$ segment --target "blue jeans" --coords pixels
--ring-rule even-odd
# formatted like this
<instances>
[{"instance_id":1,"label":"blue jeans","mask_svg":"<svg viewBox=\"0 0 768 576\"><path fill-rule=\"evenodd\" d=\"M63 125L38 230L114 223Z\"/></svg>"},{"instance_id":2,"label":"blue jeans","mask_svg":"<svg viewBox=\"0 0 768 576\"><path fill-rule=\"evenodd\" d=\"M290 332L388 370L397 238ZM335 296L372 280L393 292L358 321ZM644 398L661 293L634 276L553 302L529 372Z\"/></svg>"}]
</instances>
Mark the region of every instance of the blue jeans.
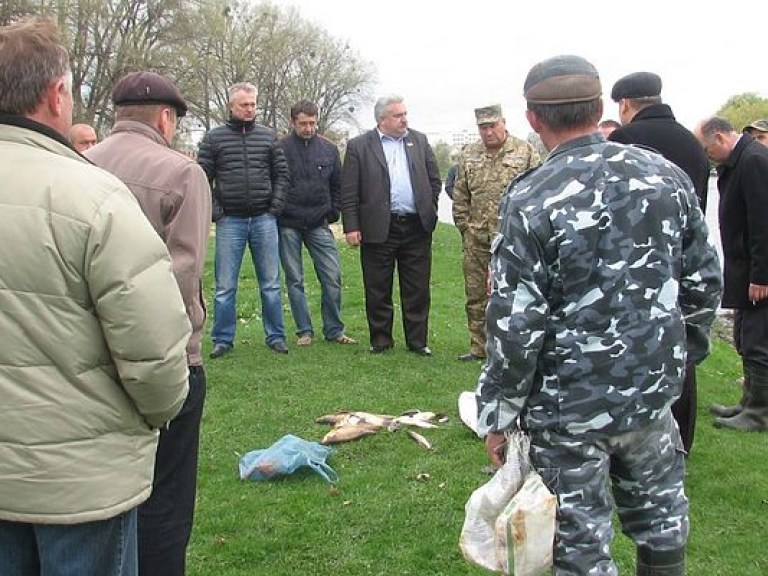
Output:
<instances>
[{"instance_id":1,"label":"blue jeans","mask_svg":"<svg viewBox=\"0 0 768 576\"><path fill-rule=\"evenodd\" d=\"M297 327L296 334L301 335L314 335L311 318L307 304L304 287L304 275L302 255L302 244L307 246L321 289L321 310L324 337L328 340L333 340L344 334L344 326L341 320L341 296L342 292L340 262L336 242L329 228L322 226L307 230L302 230L286 227L279 227L280 241L280 257L285 275L286 283L292 314Z\"/></svg>"},{"instance_id":2,"label":"blue jeans","mask_svg":"<svg viewBox=\"0 0 768 576\"><path fill-rule=\"evenodd\" d=\"M281 284L279 264L278 232L276 218L268 213L253 217L224 216L216 224L214 320L211 334L213 343L233 347L237 319L236 304L239 275L246 246L249 246L259 287L262 309L262 319L267 345L285 341L284 323L281 296Z\"/></svg>"},{"instance_id":3,"label":"blue jeans","mask_svg":"<svg viewBox=\"0 0 768 576\"><path fill-rule=\"evenodd\" d=\"M106 520L67 525L22 523L0 520L0 574L18 576L136 576L138 572L137 551L137 515L136 508Z\"/></svg>"}]
</instances>

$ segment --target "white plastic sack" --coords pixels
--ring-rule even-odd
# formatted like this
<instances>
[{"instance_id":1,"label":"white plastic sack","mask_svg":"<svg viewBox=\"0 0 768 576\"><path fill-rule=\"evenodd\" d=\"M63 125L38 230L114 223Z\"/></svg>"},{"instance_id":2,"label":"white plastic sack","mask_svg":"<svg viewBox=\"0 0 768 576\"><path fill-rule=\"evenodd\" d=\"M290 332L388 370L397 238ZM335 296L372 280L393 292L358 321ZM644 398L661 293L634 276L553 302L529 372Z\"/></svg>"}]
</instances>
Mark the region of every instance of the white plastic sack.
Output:
<instances>
[{"instance_id":1,"label":"white plastic sack","mask_svg":"<svg viewBox=\"0 0 768 576\"><path fill-rule=\"evenodd\" d=\"M530 442L527 436L518 431L511 434L508 439L506 463L497 470L488 482L478 488L472 493L465 506L465 518L460 537L460 548L466 560L485 569L497 572L502 572L501 558L497 555L496 546L495 524L498 517L503 511L514 495L521 488L530 468L527 456Z\"/></svg>"},{"instance_id":2,"label":"white plastic sack","mask_svg":"<svg viewBox=\"0 0 768 576\"><path fill-rule=\"evenodd\" d=\"M514 496L495 521L496 547L496 555L499 560L503 574L513 574L517 576L538 576L551 567L553 559L553 549L556 521L556 511L557 499L547 488L537 472L531 471L520 489Z\"/></svg>"}]
</instances>

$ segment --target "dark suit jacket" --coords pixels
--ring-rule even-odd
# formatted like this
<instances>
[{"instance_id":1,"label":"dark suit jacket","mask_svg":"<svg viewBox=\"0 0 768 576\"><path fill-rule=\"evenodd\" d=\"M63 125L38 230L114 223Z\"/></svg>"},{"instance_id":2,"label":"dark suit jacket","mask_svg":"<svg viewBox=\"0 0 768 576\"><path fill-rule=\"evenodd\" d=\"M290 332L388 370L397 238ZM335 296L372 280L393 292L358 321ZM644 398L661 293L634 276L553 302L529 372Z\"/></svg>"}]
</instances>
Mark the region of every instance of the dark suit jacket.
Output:
<instances>
[{"instance_id":1,"label":"dark suit jacket","mask_svg":"<svg viewBox=\"0 0 768 576\"><path fill-rule=\"evenodd\" d=\"M342 171L341 202L344 232L361 231L363 243L381 243L387 240L390 221L390 180L385 156L377 128L351 139L348 143ZM441 184L437 162L425 135L410 129L405 139L405 149L409 164L414 199L422 226L428 232L433 232L437 222L437 210Z\"/></svg>"},{"instance_id":2,"label":"dark suit jacket","mask_svg":"<svg viewBox=\"0 0 768 576\"><path fill-rule=\"evenodd\" d=\"M670 107L665 104L653 104L641 110L635 115L630 123L615 130L609 135L608 140L628 144L639 144L653 149L682 169L692 181L703 212L706 212L706 205L710 167L705 151L692 132L677 122Z\"/></svg>"},{"instance_id":3,"label":"dark suit jacket","mask_svg":"<svg viewBox=\"0 0 768 576\"><path fill-rule=\"evenodd\" d=\"M740 309L752 308L748 295L749 283L768 285L768 148L744 133L726 161L718 167L719 213L719 223L724 259L724 288L721 307ZM768 299L758 303L756 307L768 307Z\"/></svg>"}]
</instances>

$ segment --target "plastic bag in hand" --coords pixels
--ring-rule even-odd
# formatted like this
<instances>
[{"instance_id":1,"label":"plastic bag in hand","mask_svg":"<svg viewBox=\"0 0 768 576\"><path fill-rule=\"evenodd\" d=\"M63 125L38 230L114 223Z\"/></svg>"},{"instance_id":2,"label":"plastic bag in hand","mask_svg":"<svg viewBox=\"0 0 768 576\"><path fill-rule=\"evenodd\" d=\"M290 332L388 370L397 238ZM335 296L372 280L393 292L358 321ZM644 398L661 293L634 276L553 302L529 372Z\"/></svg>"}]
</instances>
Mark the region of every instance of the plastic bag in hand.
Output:
<instances>
[{"instance_id":1,"label":"plastic bag in hand","mask_svg":"<svg viewBox=\"0 0 768 576\"><path fill-rule=\"evenodd\" d=\"M327 481L332 483L337 481L338 477L337 473L327 464L326 460L332 451L332 447L313 442L307 441L293 435L285 435L268 448L249 452L240 458L239 465L239 473L242 480L248 479L256 481L268 479L283 475L291 474L301 467L308 467L318 473Z\"/></svg>"},{"instance_id":2,"label":"plastic bag in hand","mask_svg":"<svg viewBox=\"0 0 768 576\"><path fill-rule=\"evenodd\" d=\"M471 495L465 506L465 519L460 538L460 547L466 560L488 570L499 572L503 570L502 559L497 556L495 526L496 519L521 487L530 469L528 460L529 438L520 431L515 431L508 436L507 455L504 465L496 471L489 481L475 490Z\"/></svg>"}]
</instances>

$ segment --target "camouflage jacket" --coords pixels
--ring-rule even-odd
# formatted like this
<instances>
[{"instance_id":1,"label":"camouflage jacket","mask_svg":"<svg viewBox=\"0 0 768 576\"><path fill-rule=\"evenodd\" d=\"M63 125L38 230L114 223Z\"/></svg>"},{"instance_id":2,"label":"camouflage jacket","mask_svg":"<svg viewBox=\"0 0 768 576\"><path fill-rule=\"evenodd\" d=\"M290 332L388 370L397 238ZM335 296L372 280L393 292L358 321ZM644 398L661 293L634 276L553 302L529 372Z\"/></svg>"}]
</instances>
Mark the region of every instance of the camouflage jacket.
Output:
<instances>
[{"instance_id":1,"label":"camouflage jacket","mask_svg":"<svg viewBox=\"0 0 768 576\"><path fill-rule=\"evenodd\" d=\"M453 215L454 223L462 234L468 229L491 235L496 229L500 199L507 186L515 177L540 163L540 157L533 147L527 142L508 134L506 140L501 149L493 153L488 152L482 140L469 144L462 153L457 177L453 191Z\"/></svg>"},{"instance_id":2,"label":"camouflage jacket","mask_svg":"<svg viewBox=\"0 0 768 576\"><path fill-rule=\"evenodd\" d=\"M492 289L486 317L488 359L479 379L477 392L480 434L501 431L519 426L528 429L551 429L584 437L600 438L639 429L653 420L679 396L686 359L699 362L709 351L709 333L721 292L720 264L690 180L685 173L660 155L632 146L610 143L597 133L569 141L552 152L540 167L513 182L501 203L499 232L492 243Z\"/></svg>"}]
</instances>

